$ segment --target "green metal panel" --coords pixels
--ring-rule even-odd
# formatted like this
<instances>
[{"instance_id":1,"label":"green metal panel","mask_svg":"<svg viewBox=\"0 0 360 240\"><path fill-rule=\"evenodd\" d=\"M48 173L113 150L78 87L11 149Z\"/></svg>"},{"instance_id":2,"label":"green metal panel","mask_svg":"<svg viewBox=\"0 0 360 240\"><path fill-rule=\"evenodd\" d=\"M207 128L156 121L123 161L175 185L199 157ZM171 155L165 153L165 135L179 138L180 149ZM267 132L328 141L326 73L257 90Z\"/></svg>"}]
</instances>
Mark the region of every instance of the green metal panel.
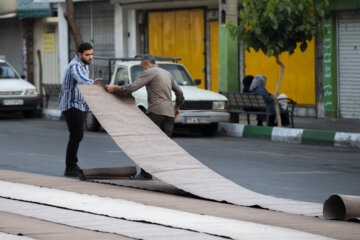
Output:
<instances>
[{"instance_id":1,"label":"green metal panel","mask_svg":"<svg viewBox=\"0 0 360 240\"><path fill-rule=\"evenodd\" d=\"M324 95L324 99L325 117L336 117L337 115L338 102L337 93L337 62L336 39L336 16L334 12L331 17L331 18L323 23L323 26L327 28L328 32L324 35L323 40L323 67Z\"/></svg>"},{"instance_id":2,"label":"green metal panel","mask_svg":"<svg viewBox=\"0 0 360 240\"><path fill-rule=\"evenodd\" d=\"M348 10L356 10L360 8L360 1L358 0L331 0L330 3L330 7L329 7L331 11Z\"/></svg>"},{"instance_id":3,"label":"green metal panel","mask_svg":"<svg viewBox=\"0 0 360 240\"><path fill-rule=\"evenodd\" d=\"M48 17L51 15L50 12L50 4L48 3L36 3L35 4L33 0L17 0L17 7L18 17L21 18L37 18Z\"/></svg>"},{"instance_id":4,"label":"green metal panel","mask_svg":"<svg viewBox=\"0 0 360 240\"><path fill-rule=\"evenodd\" d=\"M227 30L225 25L221 24L219 27L219 90L225 92L239 92L238 68L238 43L236 39L232 38Z\"/></svg>"}]
</instances>

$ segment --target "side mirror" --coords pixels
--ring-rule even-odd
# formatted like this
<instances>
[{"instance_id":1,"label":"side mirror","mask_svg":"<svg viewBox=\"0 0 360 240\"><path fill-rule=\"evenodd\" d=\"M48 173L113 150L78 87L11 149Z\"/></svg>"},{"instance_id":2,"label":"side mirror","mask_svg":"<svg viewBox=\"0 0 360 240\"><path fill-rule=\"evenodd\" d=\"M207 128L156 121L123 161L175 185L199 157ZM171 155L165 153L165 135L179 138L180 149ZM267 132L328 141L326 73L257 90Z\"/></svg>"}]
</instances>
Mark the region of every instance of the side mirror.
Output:
<instances>
[{"instance_id":1,"label":"side mirror","mask_svg":"<svg viewBox=\"0 0 360 240\"><path fill-rule=\"evenodd\" d=\"M118 81L117 85L120 86L121 86L125 85L125 81L121 80L122 81Z\"/></svg>"},{"instance_id":2,"label":"side mirror","mask_svg":"<svg viewBox=\"0 0 360 240\"><path fill-rule=\"evenodd\" d=\"M26 76L22 74L22 75L19 76L23 79L26 79Z\"/></svg>"},{"instance_id":3,"label":"side mirror","mask_svg":"<svg viewBox=\"0 0 360 240\"><path fill-rule=\"evenodd\" d=\"M196 86L197 84L197 86L201 84L201 79L195 79L194 82Z\"/></svg>"}]
</instances>

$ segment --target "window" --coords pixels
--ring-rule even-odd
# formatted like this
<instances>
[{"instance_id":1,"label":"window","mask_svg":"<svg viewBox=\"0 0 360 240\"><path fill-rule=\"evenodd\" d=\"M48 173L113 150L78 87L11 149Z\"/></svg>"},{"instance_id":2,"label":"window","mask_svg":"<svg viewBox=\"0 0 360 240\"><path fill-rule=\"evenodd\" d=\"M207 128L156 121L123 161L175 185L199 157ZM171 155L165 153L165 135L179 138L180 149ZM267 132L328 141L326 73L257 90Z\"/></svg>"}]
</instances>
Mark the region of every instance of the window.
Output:
<instances>
[{"instance_id":1,"label":"window","mask_svg":"<svg viewBox=\"0 0 360 240\"><path fill-rule=\"evenodd\" d=\"M8 64L4 63L0 63L0 79L5 79L18 78L16 79L21 78L18 75Z\"/></svg>"},{"instance_id":2,"label":"window","mask_svg":"<svg viewBox=\"0 0 360 240\"><path fill-rule=\"evenodd\" d=\"M119 82L122 81L125 83L123 84L128 84L129 82L129 76L127 68L119 67L117 70L115 77L114 85L118 85Z\"/></svg>"},{"instance_id":3,"label":"window","mask_svg":"<svg viewBox=\"0 0 360 240\"><path fill-rule=\"evenodd\" d=\"M174 79L177 83L178 84L182 86L193 86L194 84L190 76L186 71L183 66L179 65L167 64L158 64L159 66L160 67L166 70L171 73ZM133 81L134 81L141 75L142 71L140 65L136 65L131 68L131 72Z\"/></svg>"}]
</instances>

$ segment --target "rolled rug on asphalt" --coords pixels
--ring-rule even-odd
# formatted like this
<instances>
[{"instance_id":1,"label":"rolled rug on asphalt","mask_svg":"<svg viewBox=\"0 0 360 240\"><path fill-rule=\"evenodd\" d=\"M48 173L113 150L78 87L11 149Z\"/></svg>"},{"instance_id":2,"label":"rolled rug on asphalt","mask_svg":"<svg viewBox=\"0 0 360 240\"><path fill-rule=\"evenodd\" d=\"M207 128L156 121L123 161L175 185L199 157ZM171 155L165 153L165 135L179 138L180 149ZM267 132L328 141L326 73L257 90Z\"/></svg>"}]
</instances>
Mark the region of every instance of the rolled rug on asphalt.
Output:
<instances>
[{"instance_id":1,"label":"rolled rug on asphalt","mask_svg":"<svg viewBox=\"0 0 360 240\"><path fill-rule=\"evenodd\" d=\"M325 202L323 208L323 214L326 219L333 220L348 220L353 219L360 218L360 196L344 195L331 195Z\"/></svg>"},{"instance_id":2,"label":"rolled rug on asphalt","mask_svg":"<svg viewBox=\"0 0 360 240\"><path fill-rule=\"evenodd\" d=\"M137 172L136 167L130 166L126 167L121 167L101 168L81 169L79 171L79 177L81 180L102 179L129 179L134 176L135 176Z\"/></svg>"},{"instance_id":3,"label":"rolled rug on asphalt","mask_svg":"<svg viewBox=\"0 0 360 240\"><path fill-rule=\"evenodd\" d=\"M259 206L263 208L279 211L310 216L322 216L322 204L281 198L260 194L245 188L223 177L210 169L192 156L160 130L141 110L136 107L134 99L130 96L121 96L114 94L107 93L103 86L93 85L77 85L92 112L103 127L127 156L139 166L162 181L172 185L187 192L203 198L226 202L244 206Z\"/></svg>"}]
</instances>

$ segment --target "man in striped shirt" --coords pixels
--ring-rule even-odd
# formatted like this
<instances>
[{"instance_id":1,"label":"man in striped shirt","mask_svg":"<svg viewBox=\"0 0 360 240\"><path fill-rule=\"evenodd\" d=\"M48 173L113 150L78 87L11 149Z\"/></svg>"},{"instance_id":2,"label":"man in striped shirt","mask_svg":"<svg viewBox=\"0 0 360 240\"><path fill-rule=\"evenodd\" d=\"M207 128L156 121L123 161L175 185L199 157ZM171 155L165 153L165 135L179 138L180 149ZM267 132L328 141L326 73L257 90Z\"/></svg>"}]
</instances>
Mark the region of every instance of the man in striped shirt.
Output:
<instances>
[{"instance_id":1,"label":"man in striped shirt","mask_svg":"<svg viewBox=\"0 0 360 240\"><path fill-rule=\"evenodd\" d=\"M66 152L66 167L64 175L67 176L78 176L78 172L79 168L77 164L78 160L77 155L78 149L84 133L84 113L89 110L89 109L80 92L75 85L80 84L100 84L102 78L98 78L94 80L89 79L89 72L88 65L92 62L93 56L93 48L91 44L87 43L82 43L78 48L77 54L69 64L66 69L64 79L63 79L59 97L59 108L62 112L67 124L69 131L69 139Z\"/></svg>"}]
</instances>

